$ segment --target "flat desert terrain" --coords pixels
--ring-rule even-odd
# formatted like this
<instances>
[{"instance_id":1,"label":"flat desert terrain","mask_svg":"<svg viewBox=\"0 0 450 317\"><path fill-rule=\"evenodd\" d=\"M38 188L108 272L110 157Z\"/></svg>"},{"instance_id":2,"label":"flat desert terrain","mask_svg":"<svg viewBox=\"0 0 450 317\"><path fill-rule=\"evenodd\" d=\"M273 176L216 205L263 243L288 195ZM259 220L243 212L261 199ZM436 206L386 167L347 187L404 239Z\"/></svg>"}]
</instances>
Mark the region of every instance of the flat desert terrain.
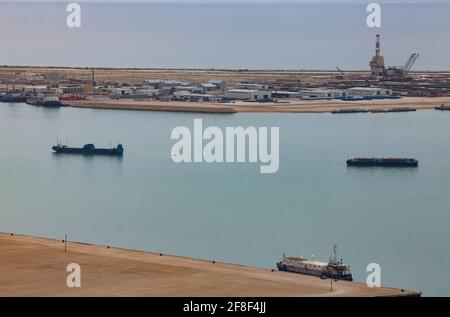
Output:
<instances>
[{"instance_id":1,"label":"flat desert terrain","mask_svg":"<svg viewBox=\"0 0 450 317\"><path fill-rule=\"evenodd\" d=\"M231 264L168 255L73 242L67 242L67 252L64 251L64 241L0 233L0 296L215 296L341 296L418 296L416 292L384 287L378 288L370 288L360 283L341 281L333 282L333 290L330 292L330 279L325 280L315 277ZM70 273L65 269L69 263L78 263L81 268L81 288L68 288L65 281Z\"/></svg>"}]
</instances>

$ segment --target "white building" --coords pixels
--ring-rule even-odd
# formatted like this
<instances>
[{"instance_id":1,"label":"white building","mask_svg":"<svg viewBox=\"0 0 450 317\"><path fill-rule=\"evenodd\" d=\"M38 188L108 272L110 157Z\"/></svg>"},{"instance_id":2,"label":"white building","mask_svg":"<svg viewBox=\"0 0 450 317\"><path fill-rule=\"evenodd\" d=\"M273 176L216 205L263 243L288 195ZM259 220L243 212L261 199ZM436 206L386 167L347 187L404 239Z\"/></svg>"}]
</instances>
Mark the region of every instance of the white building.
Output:
<instances>
[{"instance_id":1,"label":"white building","mask_svg":"<svg viewBox=\"0 0 450 317\"><path fill-rule=\"evenodd\" d=\"M218 86L212 83L202 83L201 86L204 92L207 91L212 91L219 90Z\"/></svg>"},{"instance_id":2,"label":"white building","mask_svg":"<svg viewBox=\"0 0 450 317\"><path fill-rule=\"evenodd\" d=\"M47 93L48 91L48 87L45 85L41 85L37 86L25 86L23 89L24 93Z\"/></svg>"},{"instance_id":3,"label":"white building","mask_svg":"<svg viewBox=\"0 0 450 317\"><path fill-rule=\"evenodd\" d=\"M223 80L210 80L209 79L208 84L212 84L216 86L218 90L225 90L226 88L226 82Z\"/></svg>"},{"instance_id":4,"label":"white building","mask_svg":"<svg viewBox=\"0 0 450 317\"><path fill-rule=\"evenodd\" d=\"M161 84L164 82L162 80L158 80L159 79L155 80L145 80L144 82L144 86L148 87L152 87L156 89L161 88Z\"/></svg>"},{"instance_id":5,"label":"white building","mask_svg":"<svg viewBox=\"0 0 450 317\"><path fill-rule=\"evenodd\" d=\"M341 90L321 89L307 89L299 92L301 99L309 100L313 100L330 99L341 98L342 96L342 92Z\"/></svg>"},{"instance_id":6,"label":"white building","mask_svg":"<svg viewBox=\"0 0 450 317\"><path fill-rule=\"evenodd\" d=\"M203 93L203 87L193 86L176 86L175 89L175 91L186 91L192 93Z\"/></svg>"},{"instance_id":7,"label":"white building","mask_svg":"<svg viewBox=\"0 0 450 317\"><path fill-rule=\"evenodd\" d=\"M351 97L355 98L374 97L383 97L392 96L392 89L383 88L375 87L354 87L346 90L348 96Z\"/></svg>"},{"instance_id":8,"label":"white building","mask_svg":"<svg viewBox=\"0 0 450 317\"><path fill-rule=\"evenodd\" d=\"M189 83L183 82L176 80L161 80L157 79L155 80L151 79L153 80L145 80L144 82L144 86L156 88L154 89L168 88L166 87L172 88L183 85L189 85Z\"/></svg>"},{"instance_id":9,"label":"white building","mask_svg":"<svg viewBox=\"0 0 450 317\"><path fill-rule=\"evenodd\" d=\"M246 83L237 83L236 86L237 89L242 89L259 90L267 90L269 89L269 85L265 84Z\"/></svg>"},{"instance_id":10,"label":"white building","mask_svg":"<svg viewBox=\"0 0 450 317\"><path fill-rule=\"evenodd\" d=\"M59 87L62 91L63 94L78 94L82 93L82 87L79 85L74 85L72 86L65 86Z\"/></svg>"},{"instance_id":11,"label":"white building","mask_svg":"<svg viewBox=\"0 0 450 317\"><path fill-rule=\"evenodd\" d=\"M115 98L119 98L132 95L133 93L133 89L129 88L112 88L110 89L111 95L111 97Z\"/></svg>"},{"instance_id":12,"label":"white building","mask_svg":"<svg viewBox=\"0 0 450 317\"><path fill-rule=\"evenodd\" d=\"M281 90L271 91L271 97L276 98L285 98L298 99L302 96L300 92L284 91Z\"/></svg>"},{"instance_id":13,"label":"white building","mask_svg":"<svg viewBox=\"0 0 450 317\"><path fill-rule=\"evenodd\" d=\"M225 91L225 98L238 100L259 101L266 100L270 98L270 92L266 91L255 90L247 89L233 89Z\"/></svg>"},{"instance_id":14,"label":"white building","mask_svg":"<svg viewBox=\"0 0 450 317\"><path fill-rule=\"evenodd\" d=\"M160 94L160 90L159 89L143 88L139 88L135 90L135 94L144 96L153 97L157 96Z\"/></svg>"}]
</instances>

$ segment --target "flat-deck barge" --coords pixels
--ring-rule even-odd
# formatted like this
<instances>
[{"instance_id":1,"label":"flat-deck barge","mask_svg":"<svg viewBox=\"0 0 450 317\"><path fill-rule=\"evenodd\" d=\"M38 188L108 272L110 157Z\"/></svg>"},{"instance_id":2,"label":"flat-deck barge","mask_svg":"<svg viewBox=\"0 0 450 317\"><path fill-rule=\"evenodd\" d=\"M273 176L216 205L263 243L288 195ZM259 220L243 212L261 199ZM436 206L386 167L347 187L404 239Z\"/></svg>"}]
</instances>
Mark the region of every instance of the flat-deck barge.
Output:
<instances>
[{"instance_id":1,"label":"flat-deck barge","mask_svg":"<svg viewBox=\"0 0 450 317\"><path fill-rule=\"evenodd\" d=\"M347 166L368 167L418 167L418 160L411 158L355 158L347 160Z\"/></svg>"}]
</instances>

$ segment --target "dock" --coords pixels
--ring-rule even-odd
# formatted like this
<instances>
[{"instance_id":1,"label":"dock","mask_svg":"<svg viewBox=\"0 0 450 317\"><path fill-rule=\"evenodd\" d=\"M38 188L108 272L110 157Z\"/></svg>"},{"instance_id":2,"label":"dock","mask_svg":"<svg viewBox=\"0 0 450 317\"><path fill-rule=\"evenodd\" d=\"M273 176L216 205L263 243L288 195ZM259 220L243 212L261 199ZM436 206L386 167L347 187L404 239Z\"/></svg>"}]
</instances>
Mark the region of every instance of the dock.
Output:
<instances>
[{"instance_id":1,"label":"dock","mask_svg":"<svg viewBox=\"0 0 450 317\"><path fill-rule=\"evenodd\" d=\"M418 292L385 287L371 288L361 283L343 281L333 282L332 292L330 288L330 280L315 277L227 263L212 260L202 260L156 253L130 250L100 245L57 240L5 233L0 233L0 296L190 296L224 296L228 297L243 296L265 297L276 296L421 296ZM69 263L78 263L81 268L81 288L68 288L66 284L67 275L71 274L65 271Z\"/></svg>"}]
</instances>

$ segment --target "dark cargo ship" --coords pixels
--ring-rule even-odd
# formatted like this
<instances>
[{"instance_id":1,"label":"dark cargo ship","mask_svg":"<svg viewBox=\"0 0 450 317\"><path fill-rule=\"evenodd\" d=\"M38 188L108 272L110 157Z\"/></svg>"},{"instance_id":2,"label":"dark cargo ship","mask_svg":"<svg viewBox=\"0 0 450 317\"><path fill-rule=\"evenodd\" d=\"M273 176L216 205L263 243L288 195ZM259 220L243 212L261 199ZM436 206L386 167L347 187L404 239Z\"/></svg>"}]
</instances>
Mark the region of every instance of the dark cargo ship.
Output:
<instances>
[{"instance_id":1,"label":"dark cargo ship","mask_svg":"<svg viewBox=\"0 0 450 317\"><path fill-rule=\"evenodd\" d=\"M53 151L58 154L71 154L94 155L101 155L118 156L122 156L124 150L122 145L118 143L117 147L107 149L95 148L94 144L87 144L83 146L85 147L80 148L70 147L63 145L58 144L58 145L52 147Z\"/></svg>"},{"instance_id":2,"label":"dark cargo ship","mask_svg":"<svg viewBox=\"0 0 450 317\"><path fill-rule=\"evenodd\" d=\"M0 102L11 103L20 103L25 102L27 98L21 94L17 93L8 93L0 97Z\"/></svg>"},{"instance_id":3,"label":"dark cargo ship","mask_svg":"<svg viewBox=\"0 0 450 317\"><path fill-rule=\"evenodd\" d=\"M418 160L410 158L355 158L347 160L347 166L368 167L418 167Z\"/></svg>"},{"instance_id":4,"label":"dark cargo ship","mask_svg":"<svg viewBox=\"0 0 450 317\"><path fill-rule=\"evenodd\" d=\"M38 96L36 97L31 97L26 100L26 103L32 105L36 106L40 106L50 108L58 108L66 105L62 104L57 96L49 96L41 97L43 96Z\"/></svg>"},{"instance_id":5,"label":"dark cargo ship","mask_svg":"<svg viewBox=\"0 0 450 317\"><path fill-rule=\"evenodd\" d=\"M444 110L449 111L450 109L450 105L443 105L435 107L436 110L439 110L446 111Z\"/></svg>"},{"instance_id":6,"label":"dark cargo ship","mask_svg":"<svg viewBox=\"0 0 450 317\"><path fill-rule=\"evenodd\" d=\"M332 254L330 257L328 262L321 262L301 257L284 257L281 261L276 263L278 270L283 271L301 274L317 276L323 278L328 278L351 281L353 280L350 270L350 266L344 265L342 259L338 261L337 254L337 246L334 245Z\"/></svg>"}]
</instances>

